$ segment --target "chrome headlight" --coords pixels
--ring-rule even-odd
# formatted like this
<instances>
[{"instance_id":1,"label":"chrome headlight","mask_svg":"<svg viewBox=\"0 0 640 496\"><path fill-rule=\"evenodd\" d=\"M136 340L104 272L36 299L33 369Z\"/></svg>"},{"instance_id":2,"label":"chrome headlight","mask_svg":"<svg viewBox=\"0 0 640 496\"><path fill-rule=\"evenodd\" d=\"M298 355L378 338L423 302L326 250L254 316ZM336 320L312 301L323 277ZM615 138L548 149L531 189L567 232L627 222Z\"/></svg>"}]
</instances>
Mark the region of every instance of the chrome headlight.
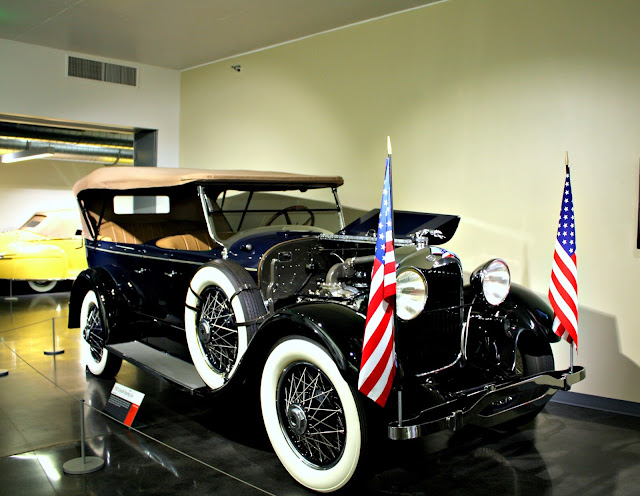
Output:
<instances>
[{"instance_id":1,"label":"chrome headlight","mask_svg":"<svg viewBox=\"0 0 640 496\"><path fill-rule=\"evenodd\" d=\"M411 320L421 313L426 303L428 294L428 290L426 281L421 273L414 269L407 269L398 273L396 281L396 310L398 317L404 320Z\"/></svg>"},{"instance_id":2,"label":"chrome headlight","mask_svg":"<svg viewBox=\"0 0 640 496\"><path fill-rule=\"evenodd\" d=\"M498 259L492 259L476 269L472 274L470 280L472 287L478 292L482 292L487 302L493 305L498 305L506 299L510 289L510 271L505 261Z\"/></svg>"}]
</instances>

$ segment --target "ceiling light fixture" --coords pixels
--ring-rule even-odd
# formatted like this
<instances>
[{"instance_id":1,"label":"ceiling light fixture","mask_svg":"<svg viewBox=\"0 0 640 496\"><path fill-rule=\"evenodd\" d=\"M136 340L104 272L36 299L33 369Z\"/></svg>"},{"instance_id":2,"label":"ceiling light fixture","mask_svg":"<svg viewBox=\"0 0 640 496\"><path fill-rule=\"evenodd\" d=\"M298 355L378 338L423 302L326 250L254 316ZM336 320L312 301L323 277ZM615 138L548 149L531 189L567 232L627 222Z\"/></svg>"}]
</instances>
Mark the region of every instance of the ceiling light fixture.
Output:
<instances>
[{"instance_id":1,"label":"ceiling light fixture","mask_svg":"<svg viewBox=\"0 0 640 496\"><path fill-rule=\"evenodd\" d=\"M30 160L45 158L50 157L54 155L54 151L53 147L46 147L44 148L28 149L21 151L5 154L1 156L2 163L11 163L23 161Z\"/></svg>"}]
</instances>

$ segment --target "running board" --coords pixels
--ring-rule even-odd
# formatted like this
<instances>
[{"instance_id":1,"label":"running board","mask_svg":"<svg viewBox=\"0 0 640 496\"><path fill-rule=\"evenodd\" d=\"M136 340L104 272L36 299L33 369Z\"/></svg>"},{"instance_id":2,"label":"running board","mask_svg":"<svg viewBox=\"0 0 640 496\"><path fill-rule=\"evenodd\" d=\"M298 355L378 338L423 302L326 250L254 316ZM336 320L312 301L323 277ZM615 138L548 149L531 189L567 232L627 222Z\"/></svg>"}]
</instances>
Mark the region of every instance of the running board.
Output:
<instances>
[{"instance_id":1,"label":"running board","mask_svg":"<svg viewBox=\"0 0 640 496\"><path fill-rule=\"evenodd\" d=\"M108 345L107 349L111 352L138 367L154 375L167 380L195 394L205 394L210 391L197 372L193 364L182 360L137 341Z\"/></svg>"}]
</instances>

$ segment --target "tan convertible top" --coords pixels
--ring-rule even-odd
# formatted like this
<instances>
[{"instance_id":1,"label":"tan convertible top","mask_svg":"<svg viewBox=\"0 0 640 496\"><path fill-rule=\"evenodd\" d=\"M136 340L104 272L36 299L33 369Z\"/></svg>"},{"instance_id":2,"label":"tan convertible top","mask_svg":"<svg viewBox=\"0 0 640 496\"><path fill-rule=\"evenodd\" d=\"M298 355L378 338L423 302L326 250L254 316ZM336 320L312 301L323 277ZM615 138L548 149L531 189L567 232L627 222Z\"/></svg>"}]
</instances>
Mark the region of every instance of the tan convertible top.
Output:
<instances>
[{"instance_id":1,"label":"tan convertible top","mask_svg":"<svg viewBox=\"0 0 640 496\"><path fill-rule=\"evenodd\" d=\"M243 170L215 170L175 168L139 167L105 167L94 171L75 183L73 187L73 192L76 196L84 190L127 190L176 186L194 182L224 185L225 188L240 189L255 189L277 191L331 187L336 187L343 184L343 178L339 176L329 176L307 175L282 172L278 172Z\"/></svg>"}]
</instances>

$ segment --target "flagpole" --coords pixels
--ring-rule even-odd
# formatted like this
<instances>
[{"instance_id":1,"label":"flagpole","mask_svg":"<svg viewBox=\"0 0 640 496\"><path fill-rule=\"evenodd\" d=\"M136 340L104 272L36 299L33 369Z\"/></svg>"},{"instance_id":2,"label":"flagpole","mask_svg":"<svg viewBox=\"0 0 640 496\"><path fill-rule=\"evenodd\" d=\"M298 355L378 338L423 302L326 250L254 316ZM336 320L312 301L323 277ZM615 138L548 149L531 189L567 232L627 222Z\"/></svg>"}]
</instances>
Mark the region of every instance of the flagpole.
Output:
<instances>
[{"instance_id":1,"label":"flagpole","mask_svg":"<svg viewBox=\"0 0 640 496\"><path fill-rule=\"evenodd\" d=\"M570 345L570 373L573 373L574 365L574 347L575 343L573 341L569 343ZM568 174L569 170L569 162L568 151L565 151L565 166Z\"/></svg>"},{"instance_id":2,"label":"flagpole","mask_svg":"<svg viewBox=\"0 0 640 496\"><path fill-rule=\"evenodd\" d=\"M573 373L574 365L574 343L570 343L570 373Z\"/></svg>"},{"instance_id":3,"label":"flagpole","mask_svg":"<svg viewBox=\"0 0 640 496\"><path fill-rule=\"evenodd\" d=\"M397 362L395 348L394 330L396 321L395 316L396 274L395 252L393 238L393 203L391 191L391 158L390 139L388 139L389 153L385 162L385 171L377 230L375 251L371 276L371 284L364 331L362 354L358 383L358 390L382 407L386 405L388 399L393 390L397 391L394 385L402 381L396 381ZM381 348L384 353L374 353ZM376 317L382 313L382 320Z\"/></svg>"},{"instance_id":4,"label":"flagpole","mask_svg":"<svg viewBox=\"0 0 640 496\"><path fill-rule=\"evenodd\" d=\"M402 384L400 383L397 390L398 410L398 426L401 427L403 426L403 395ZM390 136L387 136L387 146L389 165L389 177L390 197L393 202L392 185L392 148L391 143ZM395 243L395 225L392 219L392 238ZM396 313L394 307L394 324L393 322L394 332L395 332L397 322L397 318ZM393 207L391 210L393 216ZM395 308L395 301L394 306Z\"/></svg>"}]
</instances>

